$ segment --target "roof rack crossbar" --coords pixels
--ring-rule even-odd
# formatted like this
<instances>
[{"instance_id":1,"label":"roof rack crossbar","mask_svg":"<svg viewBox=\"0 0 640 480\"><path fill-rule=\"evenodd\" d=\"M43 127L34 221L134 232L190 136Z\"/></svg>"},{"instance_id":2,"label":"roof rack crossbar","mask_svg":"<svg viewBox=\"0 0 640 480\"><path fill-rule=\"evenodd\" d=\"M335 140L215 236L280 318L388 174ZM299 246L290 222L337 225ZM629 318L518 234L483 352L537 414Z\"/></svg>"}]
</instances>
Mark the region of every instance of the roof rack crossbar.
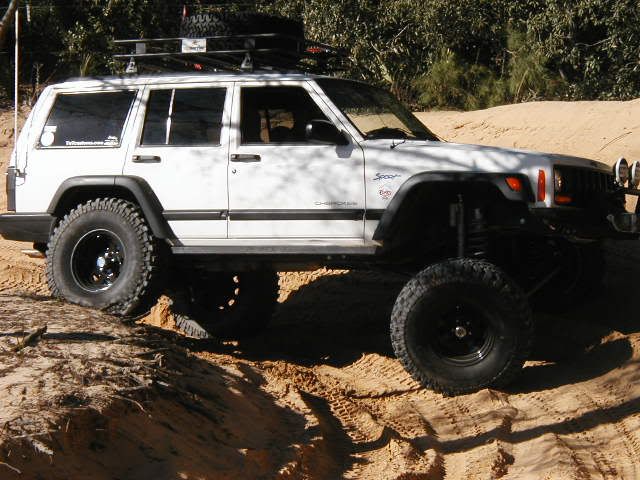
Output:
<instances>
[{"instance_id":1,"label":"roof rack crossbar","mask_svg":"<svg viewBox=\"0 0 640 480\"><path fill-rule=\"evenodd\" d=\"M114 44L120 47L134 46L134 50L127 53L117 53L113 55L114 59L127 62L137 70L138 65L170 63L183 69L200 69L204 66L218 70L246 71L256 68L267 69L301 70L311 72L340 71L339 64L347 58L346 51L329 45L289 35L276 33L261 33L259 34L221 35L198 38L177 37L163 38L115 40ZM292 48L268 47L269 43L256 46L258 40L274 41L278 40L291 42ZM185 42L191 42L199 40L198 49L190 51L185 48ZM214 48L223 44L225 48Z\"/></svg>"},{"instance_id":2,"label":"roof rack crossbar","mask_svg":"<svg viewBox=\"0 0 640 480\"><path fill-rule=\"evenodd\" d=\"M161 38L139 39L131 39L113 40L114 44L118 45L137 44L143 43L144 44L179 42L186 40L192 40L196 38L202 40L231 40L254 39L271 39L292 40L308 47L316 47L331 51L333 55L343 56L347 56L347 52L343 49L339 48L323 43L314 41L291 35L276 33L263 33L259 34L223 35L216 36L198 37L177 37Z\"/></svg>"}]
</instances>

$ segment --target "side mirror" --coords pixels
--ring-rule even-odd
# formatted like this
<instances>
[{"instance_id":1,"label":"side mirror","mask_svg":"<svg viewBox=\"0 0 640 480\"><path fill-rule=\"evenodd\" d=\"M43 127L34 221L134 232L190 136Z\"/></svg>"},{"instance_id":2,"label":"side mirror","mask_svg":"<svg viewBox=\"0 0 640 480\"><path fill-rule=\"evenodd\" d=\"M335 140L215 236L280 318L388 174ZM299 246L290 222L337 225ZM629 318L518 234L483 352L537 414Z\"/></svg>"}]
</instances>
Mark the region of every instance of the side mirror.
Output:
<instances>
[{"instance_id":1,"label":"side mirror","mask_svg":"<svg viewBox=\"0 0 640 480\"><path fill-rule=\"evenodd\" d=\"M309 141L324 144L339 145L343 146L349 144L349 139L345 133L337 129L334 124L327 120L312 120L305 126L305 138Z\"/></svg>"}]
</instances>

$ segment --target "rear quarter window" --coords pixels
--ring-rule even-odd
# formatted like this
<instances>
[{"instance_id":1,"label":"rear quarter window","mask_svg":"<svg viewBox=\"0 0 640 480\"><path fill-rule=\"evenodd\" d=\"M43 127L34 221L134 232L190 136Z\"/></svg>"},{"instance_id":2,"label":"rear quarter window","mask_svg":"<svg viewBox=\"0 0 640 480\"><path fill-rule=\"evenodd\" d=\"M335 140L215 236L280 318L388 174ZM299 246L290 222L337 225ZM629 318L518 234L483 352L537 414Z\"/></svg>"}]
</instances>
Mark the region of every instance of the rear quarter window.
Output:
<instances>
[{"instance_id":1,"label":"rear quarter window","mask_svg":"<svg viewBox=\"0 0 640 480\"><path fill-rule=\"evenodd\" d=\"M63 93L57 95L39 140L39 147L119 147L125 122L136 95L136 91L119 91L117 92Z\"/></svg>"}]
</instances>

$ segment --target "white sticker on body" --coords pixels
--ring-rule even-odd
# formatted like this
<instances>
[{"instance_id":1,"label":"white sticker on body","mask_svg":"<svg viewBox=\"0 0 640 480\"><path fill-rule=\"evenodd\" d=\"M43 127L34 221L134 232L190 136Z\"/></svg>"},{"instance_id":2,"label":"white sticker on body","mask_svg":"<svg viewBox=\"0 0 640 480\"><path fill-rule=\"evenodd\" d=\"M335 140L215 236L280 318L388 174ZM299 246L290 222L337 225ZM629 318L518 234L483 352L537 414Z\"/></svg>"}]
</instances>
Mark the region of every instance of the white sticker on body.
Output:
<instances>
[{"instance_id":1,"label":"white sticker on body","mask_svg":"<svg viewBox=\"0 0 640 480\"><path fill-rule=\"evenodd\" d=\"M51 146L54 142L55 140L55 136L53 132L51 131L45 131L41 136L40 141L41 145L45 147Z\"/></svg>"}]
</instances>

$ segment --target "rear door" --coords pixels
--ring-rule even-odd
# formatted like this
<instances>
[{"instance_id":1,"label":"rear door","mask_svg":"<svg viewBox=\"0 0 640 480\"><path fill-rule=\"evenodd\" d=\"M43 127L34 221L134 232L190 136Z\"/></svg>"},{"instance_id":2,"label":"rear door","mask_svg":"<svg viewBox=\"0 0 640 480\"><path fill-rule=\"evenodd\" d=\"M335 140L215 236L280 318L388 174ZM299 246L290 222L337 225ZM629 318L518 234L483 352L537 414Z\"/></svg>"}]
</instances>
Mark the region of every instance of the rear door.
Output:
<instances>
[{"instance_id":1,"label":"rear door","mask_svg":"<svg viewBox=\"0 0 640 480\"><path fill-rule=\"evenodd\" d=\"M328 120L340 129L344 128L330 109L318 97L306 82L282 81L278 82L238 82L235 87L233 111L233 124L239 126L232 131L230 141L229 178L229 236L239 238L312 238L363 239L363 219L365 207L364 176L364 159L362 149L352 142L345 146L311 143L305 137L305 126L312 120Z\"/></svg>"},{"instance_id":2,"label":"rear door","mask_svg":"<svg viewBox=\"0 0 640 480\"><path fill-rule=\"evenodd\" d=\"M164 209L164 215L177 237L186 245L197 245L206 243L206 239L223 238L227 236L226 214L228 209L227 175L229 116L231 101L231 83L217 83L213 85L168 85L147 87L142 102L147 107L140 109L137 120L137 140L128 153L124 171L124 175L136 175L146 180L156 194Z\"/></svg>"}]
</instances>

